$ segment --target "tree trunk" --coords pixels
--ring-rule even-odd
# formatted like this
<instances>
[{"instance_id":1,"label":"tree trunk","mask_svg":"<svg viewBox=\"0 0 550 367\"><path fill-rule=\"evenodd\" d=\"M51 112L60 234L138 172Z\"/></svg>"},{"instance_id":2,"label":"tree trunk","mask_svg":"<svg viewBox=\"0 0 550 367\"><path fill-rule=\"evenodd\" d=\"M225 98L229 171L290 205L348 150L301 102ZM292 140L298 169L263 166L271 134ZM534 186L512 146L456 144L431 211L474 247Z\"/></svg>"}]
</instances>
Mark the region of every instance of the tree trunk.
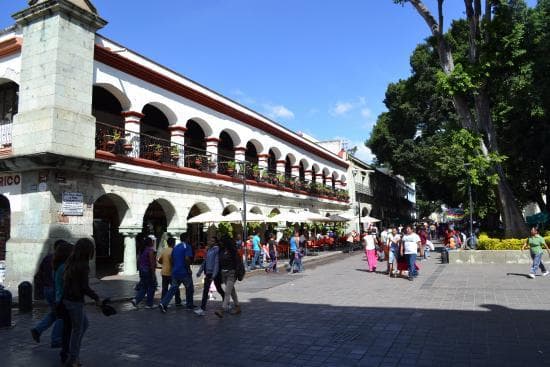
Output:
<instances>
[{"instance_id":1,"label":"tree trunk","mask_svg":"<svg viewBox=\"0 0 550 367\"><path fill-rule=\"evenodd\" d=\"M483 134L485 139L481 144L482 152L486 157L490 153L499 153L496 135L491 116L490 101L485 84L474 92L475 110L477 115L477 119L472 115L467 96L457 92L453 96L453 101L463 127L471 132ZM500 209L505 230L505 237L522 237L528 233L522 215L501 165L497 164L495 168L499 178L497 189ZM438 53L442 69L448 76L454 69L454 64L452 52L444 37L443 30L443 0L438 0L438 22L433 16L422 0L409 0L419 14L423 18L438 42ZM469 59L473 65L479 64L479 51L478 44L481 40L480 24L481 10L481 0L465 0L465 7L470 29L469 48L470 46ZM491 21L490 12L484 16L487 23ZM491 4L486 2L486 11L491 9ZM485 33L487 42L489 33Z\"/></svg>"}]
</instances>

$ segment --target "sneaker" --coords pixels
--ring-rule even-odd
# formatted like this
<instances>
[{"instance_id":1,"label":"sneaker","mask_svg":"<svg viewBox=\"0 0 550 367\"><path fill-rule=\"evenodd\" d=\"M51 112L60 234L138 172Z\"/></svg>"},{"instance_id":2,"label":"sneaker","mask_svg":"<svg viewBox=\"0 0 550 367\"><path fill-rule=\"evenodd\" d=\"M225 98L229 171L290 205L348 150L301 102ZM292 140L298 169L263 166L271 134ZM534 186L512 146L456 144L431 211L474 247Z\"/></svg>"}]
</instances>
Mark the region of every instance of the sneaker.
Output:
<instances>
[{"instance_id":1,"label":"sneaker","mask_svg":"<svg viewBox=\"0 0 550 367\"><path fill-rule=\"evenodd\" d=\"M34 328L30 330L30 331L32 338L36 343L40 343L40 333Z\"/></svg>"},{"instance_id":2,"label":"sneaker","mask_svg":"<svg viewBox=\"0 0 550 367\"><path fill-rule=\"evenodd\" d=\"M194 309L194 313L199 316L204 316L205 312L203 309L199 308L195 310Z\"/></svg>"},{"instance_id":3,"label":"sneaker","mask_svg":"<svg viewBox=\"0 0 550 367\"><path fill-rule=\"evenodd\" d=\"M218 309L220 310L215 311L215 313L219 318L223 318L224 314L224 310L222 309Z\"/></svg>"},{"instance_id":4,"label":"sneaker","mask_svg":"<svg viewBox=\"0 0 550 367\"><path fill-rule=\"evenodd\" d=\"M152 305L147 305L146 304L145 309L154 309L154 306Z\"/></svg>"},{"instance_id":5,"label":"sneaker","mask_svg":"<svg viewBox=\"0 0 550 367\"><path fill-rule=\"evenodd\" d=\"M542 277L543 275L544 277L549 275L550 273L548 271L544 271L546 272L542 273Z\"/></svg>"},{"instance_id":6,"label":"sneaker","mask_svg":"<svg viewBox=\"0 0 550 367\"><path fill-rule=\"evenodd\" d=\"M138 306L135 299L133 299L130 301L133 307L137 308Z\"/></svg>"},{"instance_id":7,"label":"sneaker","mask_svg":"<svg viewBox=\"0 0 550 367\"><path fill-rule=\"evenodd\" d=\"M411 275L410 277L409 275L408 280L412 282L414 279Z\"/></svg>"},{"instance_id":8,"label":"sneaker","mask_svg":"<svg viewBox=\"0 0 550 367\"><path fill-rule=\"evenodd\" d=\"M191 311L193 311L199 307L195 305L190 305L192 306L186 306L186 310Z\"/></svg>"},{"instance_id":9,"label":"sneaker","mask_svg":"<svg viewBox=\"0 0 550 367\"><path fill-rule=\"evenodd\" d=\"M159 303L159 306L158 306L160 310L162 313L166 313L167 311L166 305L165 307L162 303Z\"/></svg>"},{"instance_id":10,"label":"sneaker","mask_svg":"<svg viewBox=\"0 0 550 367\"><path fill-rule=\"evenodd\" d=\"M535 277L535 274L530 273L529 276L531 279L535 279L536 275Z\"/></svg>"},{"instance_id":11,"label":"sneaker","mask_svg":"<svg viewBox=\"0 0 550 367\"><path fill-rule=\"evenodd\" d=\"M185 306L181 303L175 303L175 306L178 307L182 307Z\"/></svg>"}]
</instances>

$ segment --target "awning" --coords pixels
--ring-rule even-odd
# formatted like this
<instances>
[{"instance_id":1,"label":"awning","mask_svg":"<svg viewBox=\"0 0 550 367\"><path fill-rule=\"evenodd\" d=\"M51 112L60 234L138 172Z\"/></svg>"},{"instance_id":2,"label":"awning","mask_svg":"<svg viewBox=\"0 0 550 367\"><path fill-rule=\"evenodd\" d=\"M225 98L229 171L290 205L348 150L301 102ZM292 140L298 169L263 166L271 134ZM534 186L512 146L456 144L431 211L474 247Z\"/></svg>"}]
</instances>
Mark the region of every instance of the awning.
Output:
<instances>
[{"instance_id":1,"label":"awning","mask_svg":"<svg viewBox=\"0 0 550 367\"><path fill-rule=\"evenodd\" d=\"M221 214L217 214L213 212L209 211L198 215L191 218L187 220L188 225L189 224L202 223L206 223L219 222L221 221L223 217Z\"/></svg>"}]
</instances>

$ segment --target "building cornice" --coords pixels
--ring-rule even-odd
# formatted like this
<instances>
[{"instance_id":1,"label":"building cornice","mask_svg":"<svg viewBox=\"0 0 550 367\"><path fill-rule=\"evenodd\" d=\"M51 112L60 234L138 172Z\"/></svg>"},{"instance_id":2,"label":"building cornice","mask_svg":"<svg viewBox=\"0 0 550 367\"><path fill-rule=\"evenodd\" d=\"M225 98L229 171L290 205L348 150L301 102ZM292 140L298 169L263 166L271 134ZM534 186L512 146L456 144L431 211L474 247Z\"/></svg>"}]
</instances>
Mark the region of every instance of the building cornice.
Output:
<instances>
[{"instance_id":1,"label":"building cornice","mask_svg":"<svg viewBox=\"0 0 550 367\"><path fill-rule=\"evenodd\" d=\"M22 43L22 38L18 37L14 37L8 39L1 42L0 43L0 57L3 57L18 53L21 51Z\"/></svg>"}]
</instances>

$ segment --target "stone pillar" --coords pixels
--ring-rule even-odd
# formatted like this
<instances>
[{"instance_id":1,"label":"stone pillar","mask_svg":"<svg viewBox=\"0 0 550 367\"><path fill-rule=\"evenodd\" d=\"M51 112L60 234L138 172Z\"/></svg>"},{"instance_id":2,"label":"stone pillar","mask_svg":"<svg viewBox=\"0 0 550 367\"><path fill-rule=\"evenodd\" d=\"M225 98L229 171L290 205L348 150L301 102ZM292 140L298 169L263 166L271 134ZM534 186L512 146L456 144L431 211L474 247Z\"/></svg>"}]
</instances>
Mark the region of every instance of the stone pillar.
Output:
<instances>
[{"instance_id":1,"label":"stone pillar","mask_svg":"<svg viewBox=\"0 0 550 367\"><path fill-rule=\"evenodd\" d=\"M312 170L305 170L305 178L306 182L311 182L312 180Z\"/></svg>"},{"instance_id":2,"label":"stone pillar","mask_svg":"<svg viewBox=\"0 0 550 367\"><path fill-rule=\"evenodd\" d=\"M277 160L276 163L276 169L277 175L284 175L285 173L286 160Z\"/></svg>"},{"instance_id":3,"label":"stone pillar","mask_svg":"<svg viewBox=\"0 0 550 367\"><path fill-rule=\"evenodd\" d=\"M341 183L341 181L339 180L335 180L335 187L336 189L340 189L342 188Z\"/></svg>"},{"instance_id":4,"label":"stone pillar","mask_svg":"<svg viewBox=\"0 0 550 367\"><path fill-rule=\"evenodd\" d=\"M145 116L141 113L136 111L126 111L121 113L124 119L125 138L127 142L131 143L133 147L132 151L127 155L135 158L140 158L140 131L141 119Z\"/></svg>"},{"instance_id":5,"label":"stone pillar","mask_svg":"<svg viewBox=\"0 0 550 367\"><path fill-rule=\"evenodd\" d=\"M235 154L236 168L235 168L237 172L240 172L242 169L242 165L238 164L241 162L244 162L246 158L246 154L245 156L246 151L246 147L236 147L234 148Z\"/></svg>"},{"instance_id":6,"label":"stone pillar","mask_svg":"<svg viewBox=\"0 0 550 367\"><path fill-rule=\"evenodd\" d=\"M13 130L13 153L18 156L45 152L87 159L95 159L95 117L91 114L92 98L95 32L106 24L89 2L79 1L77 6L73 0L30 2L31 7L12 15L21 30L24 41L22 46L19 97L19 113L14 117Z\"/></svg>"},{"instance_id":7,"label":"stone pillar","mask_svg":"<svg viewBox=\"0 0 550 367\"><path fill-rule=\"evenodd\" d=\"M327 187L332 189L332 181L333 183L332 179L333 180L332 176L328 176L327 178L326 176L326 185Z\"/></svg>"},{"instance_id":8,"label":"stone pillar","mask_svg":"<svg viewBox=\"0 0 550 367\"><path fill-rule=\"evenodd\" d=\"M269 154L258 154L258 166L261 171L262 172L267 171L268 167L268 162Z\"/></svg>"},{"instance_id":9,"label":"stone pillar","mask_svg":"<svg viewBox=\"0 0 550 367\"><path fill-rule=\"evenodd\" d=\"M295 165L291 166L291 176L294 178L299 179L299 170L300 166L298 165Z\"/></svg>"},{"instance_id":10,"label":"stone pillar","mask_svg":"<svg viewBox=\"0 0 550 367\"><path fill-rule=\"evenodd\" d=\"M206 143L206 153L208 157L208 161L209 167L211 172L216 173L217 173L218 151L218 146L220 139L216 137L209 137L205 139Z\"/></svg>"},{"instance_id":11,"label":"stone pillar","mask_svg":"<svg viewBox=\"0 0 550 367\"><path fill-rule=\"evenodd\" d=\"M122 274L130 276L137 274L137 259L136 238L137 234L141 232L141 229L135 228L120 228L119 231L124 237L124 269Z\"/></svg>"},{"instance_id":12,"label":"stone pillar","mask_svg":"<svg viewBox=\"0 0 550 367\"><path fill-rule=\"evenodd\" d=\"M171 143L172 147L177 147L175 148L178 152L179 158L176 163L178 167L184 167L185 158L185 133L187 130L187 128L182 126L176 126L174 125L169 127L171 135Z\"/></svg>"}]
</instances>

